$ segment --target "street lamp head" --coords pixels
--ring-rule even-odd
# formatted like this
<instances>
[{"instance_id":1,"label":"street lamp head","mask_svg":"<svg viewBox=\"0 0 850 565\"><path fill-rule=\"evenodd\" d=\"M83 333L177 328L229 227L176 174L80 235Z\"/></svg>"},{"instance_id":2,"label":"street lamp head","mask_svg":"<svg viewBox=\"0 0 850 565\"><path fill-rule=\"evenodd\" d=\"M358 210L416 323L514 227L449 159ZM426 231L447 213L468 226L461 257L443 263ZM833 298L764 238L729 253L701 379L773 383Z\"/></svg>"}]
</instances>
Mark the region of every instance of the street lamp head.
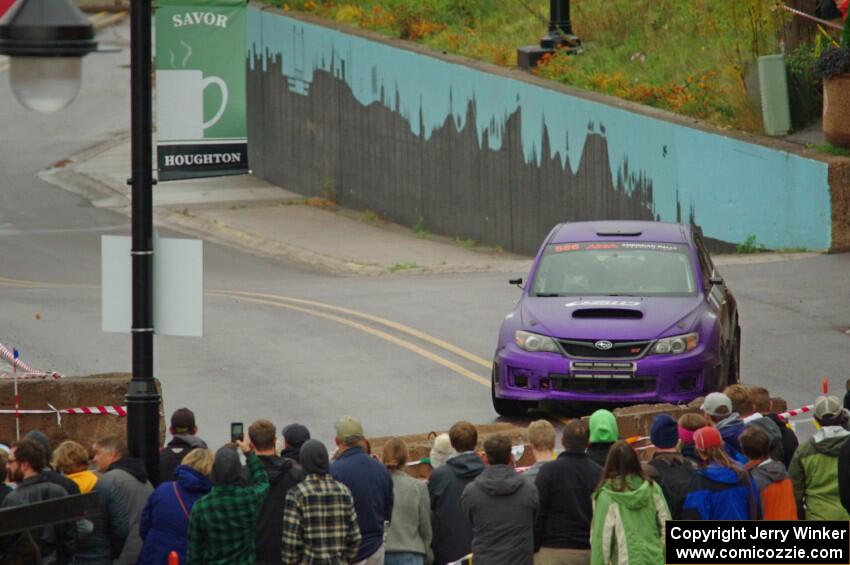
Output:
<instances>
[{"instance_id":1,"label":"street lamp head","mask_svg":"<svg viewBox=\"0 0 850 565\"><path fill-rule=\"evenodd\" d=\"M68 106L76 96L81 85L81 57L97 49L93 25L71 0L19 0L0 21L0 55L10 56L10 82L13 93L20 103L29 109L41 112L53 112Z\"/></svg>"}]
</instances>

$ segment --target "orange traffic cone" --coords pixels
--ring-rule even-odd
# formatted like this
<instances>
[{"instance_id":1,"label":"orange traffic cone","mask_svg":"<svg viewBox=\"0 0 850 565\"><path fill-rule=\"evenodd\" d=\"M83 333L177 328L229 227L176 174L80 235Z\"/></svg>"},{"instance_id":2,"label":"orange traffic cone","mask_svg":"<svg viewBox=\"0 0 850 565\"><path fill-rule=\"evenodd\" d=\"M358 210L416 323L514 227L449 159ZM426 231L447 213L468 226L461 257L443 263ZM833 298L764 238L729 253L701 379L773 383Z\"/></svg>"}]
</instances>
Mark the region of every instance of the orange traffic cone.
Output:
<instances>
[{"instance_id":1,"label":"orange traffic cone","mask_svg":"<svg viewBox=\"0 0 850 565\"><path fill-rule=\"evenodd\" d=\"M180 560L179 557L178 552L174 551L169 552L168 561L168 565L179 565Z\"/></svg>"}]
</instances>

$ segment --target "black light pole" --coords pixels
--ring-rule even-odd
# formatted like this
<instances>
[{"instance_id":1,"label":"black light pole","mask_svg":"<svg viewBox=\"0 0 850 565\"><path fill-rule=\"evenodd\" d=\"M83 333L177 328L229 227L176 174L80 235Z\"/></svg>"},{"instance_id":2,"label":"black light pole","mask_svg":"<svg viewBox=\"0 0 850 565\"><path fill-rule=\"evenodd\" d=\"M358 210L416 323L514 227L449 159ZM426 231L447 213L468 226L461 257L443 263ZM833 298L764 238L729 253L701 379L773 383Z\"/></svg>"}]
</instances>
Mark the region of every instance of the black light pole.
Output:
<instances>
[{"instance_id":1,"label":"black light pole","mask_svg":"<svg viewBox=\"0 0 850 565\"><path fill-rule=\"evenodd\" d=\"M539 46L526 46L518 48L517 53L518 66L523 69L529 70L536 66L545 54L554 54L558 49L573 55L581 52L581 40L573 34L570 17L570 0L550 0L550 14L547 35L542 38Z\"/></svg>"},{"instance_id":2,"label":"black light pole","mask_svg":"<svg viewBox=\"0 0 850 565\"><path fill-rule=\"evenodd\" d=\"M158 480L159 415L160 397L155 385L153 359L154 331L153 308L153 251L152 202L153 171L152 151L151 8L150 0L132 0L131 8L131 164L132 284L132 378L126 398L128 416L127 425L128 446L131 456L143 458L149 478Z\"/></svg>"},{"instance_id":3,"label":"black light pole","mask_svg":"<svg viewBox=\"0 0 850 565\"><path fill-rule=\"evenodd\" d=\"M130 183L132 187L132 360L133 374L126 398L128 411L127 432L130 455L144 459L148 474L153 480L158 477L159 414L160 398L153 376L153 282L152 169L151 0L132 0L131 5L131 137L132 169ZM0 55L10 56L10 83L15 97L27 108L41 112L57 111L71 103L80 88L81 58L96 49L93 25L72 0L19 0L0 21Z\"/></svg>"}]
</instances>

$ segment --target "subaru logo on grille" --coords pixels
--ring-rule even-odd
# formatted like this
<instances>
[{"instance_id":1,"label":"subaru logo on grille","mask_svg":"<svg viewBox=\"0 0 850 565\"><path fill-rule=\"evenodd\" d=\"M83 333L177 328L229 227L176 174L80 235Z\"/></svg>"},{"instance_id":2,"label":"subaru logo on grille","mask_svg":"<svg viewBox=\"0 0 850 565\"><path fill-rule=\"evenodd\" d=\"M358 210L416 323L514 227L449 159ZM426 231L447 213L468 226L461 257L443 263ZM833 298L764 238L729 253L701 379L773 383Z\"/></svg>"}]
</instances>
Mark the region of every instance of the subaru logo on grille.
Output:
<instances>
[{"instance_id":1,"label":"subaru logo on grille","mask_svg":"<svg viewBox=\"0 0 850 565\"><path fill-rule=\"evenodd\" d=\"M613 348L613 343L610 341L605 340L602 340L595 342L594 347L600 350L609 350Z\"/></svg>"}]
</instances>

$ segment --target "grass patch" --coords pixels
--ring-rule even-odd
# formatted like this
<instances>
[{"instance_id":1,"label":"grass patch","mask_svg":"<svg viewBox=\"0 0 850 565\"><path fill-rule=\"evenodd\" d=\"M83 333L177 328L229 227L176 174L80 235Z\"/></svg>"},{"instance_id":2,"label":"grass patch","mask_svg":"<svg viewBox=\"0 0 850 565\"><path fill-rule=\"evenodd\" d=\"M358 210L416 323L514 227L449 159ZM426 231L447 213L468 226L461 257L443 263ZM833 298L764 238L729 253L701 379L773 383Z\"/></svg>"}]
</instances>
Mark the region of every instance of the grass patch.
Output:
<instances>
[{"instance_id":1,"label":"grass patch","mask_svg":"<svg viewBox=\"0 0 850 565\"><path fill-rule=\"evenodd\" d=\"M475 240L470 238L464 239L456 236L455 242L460 245L466 248L472 248L478 246L478 242Z\"/></svg>"},{"instance_id":2,"label":"grass patch","mask_svg":"<svg viewBox=\"0 0 850 565\"><path fill-rule=\"evenodd\" d=\"M375 212L371 210L367 210L360 214L360 220L365 223L376 225L380 224L382 221L379 215Z\"/></svg>"},{"instance_id":3,"label":"grass patch","mask_svg":"<svg viewBox=\"0 0 850 565\"><path fill-rule=\"evenodd\" d=\"M402 263L396 263L389 267L388 271L392 273L419 268L418 264L412 263L400 262Z\"/></svg>"},{"instance_id":4,"label":"grass patch","mask_svg":"<svg viewBox=\"0 0 850 565\"><path fill-rule=\"evenodd\" d=\"M547 58L535 72L543 78L691 116L719 126L753 130L761 128L761 117L746 106L745 70L760 55L780 52L776 37L784 16L781 11L771 9L775 0L689 0L583 0L571 4L571 19L575 32L584 42L584 52L578 56L560 54ZM334 0L264 0L283 9L310 12L321 17L427 45L438 50L461 55L507 67L516 67L516 47L537 44L547 29L549 0Z\"/></svg>"},{"instance_id":5,"label":"grass patch","mask_svg":"<svg viewBox=\"0 0 850 565\"><path fill-rule=\"evenodd\" d=\"M810 251L805 247L784 247L780 248L773 249L774 252L779 253L802 253Z\"/></svg>"},{"instance_id":6,"label":"grass patch","mask_svg":"<svg viewBox=\"0 0 850 565\"><path fill-rule=\"evenodd\" d=\"M819 152L826 153L831 155L838 156L850 157L850 149L845 148L834 145L830 143L823 143L825 144L810 145L809 147Z\"/></svg>"},{"instance_id":7,"label":"grass patch","mask_svg":"<svg viewBox=\"0 0 850 565\"><path fill-rule=\"evenodd\" d=\"M412 228L413 233L416 237L426 239L431 233L425 225L424 220L425 219L420 216L415 223Z\"/></svg>"},{"instance_id":8,"label":"grass patch","mask_svg":"<svg viewBox=\"0 0 850 565\"><path fill-rule=\"evenodd\" d=\"M764 252L768 250L764 245L758 242L755 235L751 234L746 238L744 242L737 244L736 249L736 253L741 254L751 254Z\"/></svg>"}]
</instances>

